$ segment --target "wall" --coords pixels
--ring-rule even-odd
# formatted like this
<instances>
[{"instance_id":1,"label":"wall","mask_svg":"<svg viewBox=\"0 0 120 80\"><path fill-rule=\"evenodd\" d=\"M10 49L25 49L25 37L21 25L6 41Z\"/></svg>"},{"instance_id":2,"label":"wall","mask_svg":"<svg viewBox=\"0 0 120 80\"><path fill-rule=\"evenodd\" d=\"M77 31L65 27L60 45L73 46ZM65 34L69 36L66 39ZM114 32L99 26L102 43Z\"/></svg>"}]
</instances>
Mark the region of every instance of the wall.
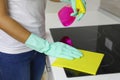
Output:
<instances>
[{"instance_id":1,"label":"wall","mask_svg":"<svg viewBox=\"0 0 120 80\"><path fill-rule=\"evenodd\" d=\"M118 17L120 17L120 0L101 0L101 1L100 5L101 4L100 8L105 10L109 12Z\"/></svg>"},{"instance_id":2,"label":"wall","mask_svg":"<svg viewBox=\"0 0 120 80\"><path fill-rule=\"evenodd\" d=\"M50 0L47 1L47 5L46 12L49 13L56 13L62 6L67 5L67 3L61 2L59 3L50 1ZM98 9L100 4L100 0L86 0L87 6L87 11L94 11Z\"/></svg>"}]
</instances>

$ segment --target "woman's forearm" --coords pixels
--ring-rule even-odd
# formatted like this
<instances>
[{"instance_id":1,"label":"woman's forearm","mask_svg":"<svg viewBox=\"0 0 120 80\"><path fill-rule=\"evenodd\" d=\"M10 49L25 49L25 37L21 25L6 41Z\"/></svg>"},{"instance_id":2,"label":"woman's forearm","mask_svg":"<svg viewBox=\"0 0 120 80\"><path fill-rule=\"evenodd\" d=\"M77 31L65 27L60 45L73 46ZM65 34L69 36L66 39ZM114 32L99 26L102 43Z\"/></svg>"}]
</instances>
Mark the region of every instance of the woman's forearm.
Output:
<instances>
[{"instance_id":1,"label":"woman's forearm","mask_svg":"<svg viewBox=\"0 0 120 80\"><path fill-rule=\"evenodd\" d=\"M10 17L6 15L2 16L0 16L0 29L1 29L7 33L9 35L19 41L23 43L25 43L25 42L31 33L27 30L21 25L13 19Z\"/></svg>"}]
</instances>

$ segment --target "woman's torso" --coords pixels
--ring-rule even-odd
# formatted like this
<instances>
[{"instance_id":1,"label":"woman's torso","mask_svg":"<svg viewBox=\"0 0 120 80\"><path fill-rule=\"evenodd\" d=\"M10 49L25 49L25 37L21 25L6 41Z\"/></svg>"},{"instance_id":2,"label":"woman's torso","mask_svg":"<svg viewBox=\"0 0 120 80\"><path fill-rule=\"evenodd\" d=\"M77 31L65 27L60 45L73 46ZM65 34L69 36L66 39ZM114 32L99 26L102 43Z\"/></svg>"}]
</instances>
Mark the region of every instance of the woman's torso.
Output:
<instances>
[{"instance_id":1,"label":"woman's torso","mask_svg":"<svg viewBox=\"0 0 120 80\"><path fill-rule=\"evenodd\" d=\"M40 37L44 37L45 35L45 14L46 0L8 0L8 5L10 16L22 25L31 32L36 34L40 36ZM3 52L11 54L15 54L24 52L29 51L32 49L26 47L23 43L19 42L11 37L7 34L4 31L0 30L0 51Z\"/></svg>"}]
</instances>

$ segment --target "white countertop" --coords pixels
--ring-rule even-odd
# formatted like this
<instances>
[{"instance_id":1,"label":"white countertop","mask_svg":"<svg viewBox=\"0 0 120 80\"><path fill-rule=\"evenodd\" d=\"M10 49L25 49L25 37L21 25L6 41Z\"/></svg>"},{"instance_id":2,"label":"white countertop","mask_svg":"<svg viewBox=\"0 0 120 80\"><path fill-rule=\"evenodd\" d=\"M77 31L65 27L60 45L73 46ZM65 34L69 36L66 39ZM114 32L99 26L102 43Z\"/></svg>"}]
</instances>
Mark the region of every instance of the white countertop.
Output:
<instances>
[{"instance_id":1,"label":"white countertop","mask_svg":"<svg viewBox=\"0 0 120 80\"><path fill-rule=\"evenodd\" d=\"M120 73L111 74L107 74L92 76L85 76L79 77L67 78L64 72L64 69L62 68L50 66L55 60L55 58L49 57L48 56L47 62L47 66L49 70L48 71L48 75L49 79L47 80L120 80ZM103 10L102 12L100 11L92 11L90 12L91 11L87 12L83 19L80 22L76 21L71 25L69 26L71 27L84 26L95 25L110 24L119 24L120 22L120 21L113 16L109 15L111 14L106 14L106 11L105 14ZM48 13L50 14L46 14L46 25L47 39L48 41L53 42L49 29L52 28L64 28L62 24L60 22L58 18L57 14L53 13Z\"/></svg>"}]
</instances>

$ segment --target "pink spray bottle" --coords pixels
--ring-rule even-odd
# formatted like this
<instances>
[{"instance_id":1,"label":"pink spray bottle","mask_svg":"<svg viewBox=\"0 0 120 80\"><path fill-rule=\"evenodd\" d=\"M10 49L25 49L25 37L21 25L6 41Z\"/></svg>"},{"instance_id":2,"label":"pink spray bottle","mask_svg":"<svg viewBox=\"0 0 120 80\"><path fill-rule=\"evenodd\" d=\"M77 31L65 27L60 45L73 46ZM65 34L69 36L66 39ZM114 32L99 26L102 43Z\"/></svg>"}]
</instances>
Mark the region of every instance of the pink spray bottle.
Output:
<instances>
[{"instance_id":1,"label":"pink spray bottle","mask_svg":"<svg viewBox=\"0 0 120 80\"><path fill-rule=\"evenodd\" d=\"M74 16L71 16L71 13L73 13L73 10L71 6L69 5L67 6L65 6L59 10L58 15L59 18L62 24L67 27L68 26L72 24L74 22L75 18Z\"/></svg>"}]
</instances>

